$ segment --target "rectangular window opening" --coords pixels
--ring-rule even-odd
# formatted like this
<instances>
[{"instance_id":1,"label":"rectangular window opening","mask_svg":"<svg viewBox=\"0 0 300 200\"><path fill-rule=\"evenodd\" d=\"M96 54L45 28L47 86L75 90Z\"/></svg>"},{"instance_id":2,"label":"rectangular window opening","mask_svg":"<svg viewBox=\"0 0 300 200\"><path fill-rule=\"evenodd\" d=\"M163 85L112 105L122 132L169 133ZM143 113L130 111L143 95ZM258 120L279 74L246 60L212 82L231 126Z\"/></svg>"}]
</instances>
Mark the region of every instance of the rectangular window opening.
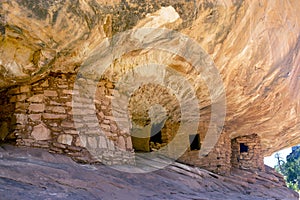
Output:
<instances>
[{"instance_id":1,"label":"rectangular window opening","mask_svg":"<svg viewBox=\"0 0 300 200\"><path fill-rule=\"evenodd\" d=\"M248 146L243 143L240 143L240 153L248 152Z\"/></svg>"},{"instance_id":2,"label":"rectangular window opening","mask_svg":"<svg viewBox=\"0 0 300 200\"><path fill-rule=\"evenodd\" d=\"M192 134L194 135L189 135L190 146L190 150L200 150L201 147L200 142L200 138L199 134Z\"/></svg>"}]
</instances>

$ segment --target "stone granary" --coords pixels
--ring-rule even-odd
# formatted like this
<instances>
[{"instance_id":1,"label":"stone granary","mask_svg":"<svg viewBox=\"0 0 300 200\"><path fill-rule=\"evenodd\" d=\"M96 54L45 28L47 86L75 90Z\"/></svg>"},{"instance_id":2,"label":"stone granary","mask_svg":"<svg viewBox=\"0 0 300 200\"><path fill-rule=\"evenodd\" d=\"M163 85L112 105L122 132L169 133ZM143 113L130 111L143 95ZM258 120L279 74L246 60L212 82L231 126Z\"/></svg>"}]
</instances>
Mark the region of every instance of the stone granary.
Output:
<instances>
[{"instance_id":1,"label":"stone granary","mask_svg":"<svg viewBox=\"0 0 300 200\"><path fill-rule=\"evenodd\" d=\"M234 167L244 169L251 169L264 170L263 156L261 152L261 146L259 137L255 134L252 134L254 135L243 136L236 138L231 141L231 163L232 167Z\"/></svg>"},{"instance_id":2,"label":"stone granary","mask_svg":"<svg viewBox=\"0 0 300 200\"><path fill-rule=\"evenodd\" d=\"M118 1L95 0L87 1L44 1L1 1L0 84L1 91L0 102L0 137L2 141L9 141L19 145L46 148L53 152L66 154L81 162L93 162L98 160L108 164L135 164L135 154L160 153L184 163L201 167L220 174L228 174L233 167L249 170L264 170L263 157L283 148L300 143L299 130L299 84L300 63L299 49L300 17L298 13L300 6L299 1L187 1L183 0L173 1ZM193 63L193 47L201 47L201 71L194 69L198 62ZM132 49L134 42L148 40L151 45ZM166 32L153 31L153 28L166 28L177 32ZM103 70L94 66L107 65L107 69ZM148 28L149 32L138 32L143 28ZM214 73L214 77L202 75L206 73ZM210 72L215 68L218 73Z\"/></svg>"}]
</instances>

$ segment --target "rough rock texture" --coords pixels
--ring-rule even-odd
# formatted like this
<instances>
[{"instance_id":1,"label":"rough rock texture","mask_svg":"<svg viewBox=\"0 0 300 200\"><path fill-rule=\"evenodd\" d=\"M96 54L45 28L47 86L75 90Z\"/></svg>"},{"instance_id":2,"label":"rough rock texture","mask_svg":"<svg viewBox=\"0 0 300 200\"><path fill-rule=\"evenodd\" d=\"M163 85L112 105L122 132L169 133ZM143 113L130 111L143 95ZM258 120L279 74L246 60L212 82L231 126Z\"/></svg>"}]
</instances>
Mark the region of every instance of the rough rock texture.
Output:
<instances>
[{"instance_id":1,"label":"rough rock texture","mask_svg":"<svg viewBox=\"0 0 300 200\"><path fill-rule=\"evenodd\" d=\"M200 17L194 22L192 28L183 31L198 41L212 56L223 77L227 96L227 112L226 129L228 129L232 137L248 134L256 133L260 136L265 155L269 154L281 148L299 143L299 68L300 64L299 49L299 36L300 30L298 13L300 6L299 1L287 1L283 2L277 1L258 1L249 3L245 0L236 11L228 8L225 12L223 6L211 10L211 18ZM218 24L211 25L207 23L203 26L205 20L211 20Z\"/></svg>"},{"instance_id":2,"label":"rough rock texture","mask_svg":"<svg viewBox=\"0 0 300 200\"><path fill-rule=\"evenodd\" d=\"M16 145L46 148L53 152L66 154L77 160L83 162L95 162L88 154L86 148L91 152L93 157L99 161L107 164L126 163L134 163L134 151L144 150L144 153L150 151L149 137L141 143L140 135L135 139L130 134L136 134L125 132L116 124L116 120L112 113L112 99L120 95L111 81L103 80L98 83L95 98L82 97L75 95L72 103L72 94L78 94L78 90L72 90L76 74L50 73L47 77L30 85L11 87L6 94L4 108L9 104L15 105L14 116L16 126L12 132L16 137ZM155 150L165 147L163 155L176 159L181 156L180 161L194 165L200 166L208 170L221 174L226 174L230 172L231 141L228 134L223 133L217 144L209 154L199 160L199 150L206 134L207 122L200 121L201 126L191 131L190 123L186 123L186 131L178 137L178 131L180 116L178 100L164 88L155 86L150 84L135 91L130 101L129 106L134 124L143 128L143 133L150 135L152 127L147 116L150 115L151 123L161 122L161 116L156 116L160 112L152 111L148 114L149 105L159 105L156 109L165 109L168 114L165 119L164 126L161 130L161 142L156 143ZM199 136L198 150L189 150L190 134L194 136L198 128ZM94 81L79 78L84 93L95 86ZM263 168L263 161L261 156L255 157L248 162L253 162L252 166L259 169ZM10 119L11 114L6 112L1 117L6 118ZM181 86L175 78L173 86ZM100 136L99 126L105 134ZM128 103L121 103L122 108ZM172 141L172 145L165 145ZM186 94L184 91L179 94ZM156 74L156 70L151 72ZM174 136L177 136L176 142Z\"/></svg>"},{"instance_id":3,"label":"rough rock texture","mask_svg":"<svg viewBox=\"0 0 300 200\"><path fill-rule=\"evenodd\" d=\"M46 151L41 149L19 148L3 144L0 148L0 194L2 199L10 200L17 199L100 199L106 200L115 199L179 199L224 200L298 200L298 194L292 191L285 186L283 178L271 169L268 168L266 173L264 172L255 173L237 170L231 175L226 177L217 175L202 169L191 167L178 163L174 163L166 168L151 173L143 174L129 174L114 170L108 166L100 165L81 165L64 156L55 154L50 154Z\"/></svg>"},{"instance_id":4,"label":"rough rock texture","mask_svg":"<svg viewBox=\"0 0 300 200\"><path fill-rule=\"evenodd\" d=\"M296 0L284 1L205 1L168 0L158 1L116 0L112 1L102 0L3 0L0 4L0 140L15 140L18 145L47 148L52 152L67 154L80 161L93 160L85 148L108 164L125 163L135 163L132 158L134 150L154 151L160 148L168 150L168 156L178 155L185 146L190 148L178 160L228 176L224 177L176 163L163 170L145 175L136 175L121 173L103 166L81 166L57 155L51 155L39 150L17 149L7 146L1 150L0 172L3 183L0 192L16 189L19 193L3 193L7 198L30 191L37 191L32 198L44 197L65 199L74 197L91 199L99 196L105 199L132 197L139 199L198 199L224 199L224 194L230 199L295 199L296 195L283 186L283 179L263 166L263 156L285 147L300 143L299 127L299 55L300 36L299 15L300 2ZM202 67L199 72L193 68L195 63L183 57L193 55L193 43L197 43L211 56L222 78L226 92L226 115L224 127L215 124L213 108L222 98L222 89L216 77L206 77L205 73L210 71L209 59L199 56ZM193 98L183 81L173 71L180 73L193 88L196 96L199 100L200 120L193 115L188 115L188 127L183 132L180 128L184 113L179 113L179 106L197 110L195 104L183 104L178 96L193 103ZM150 135L153 127L163 126L160 139L147 138L143 141L133 141L130 129ZM160 31L144 32L136 29L145 27L152 28L170 28L195 39L189 44L183 37ZM132 127L119 128L113 112L121 113L127 105L131 115L119 119L126 121L132 120ZM144 42L148 39L151 48L134 49L121 55L112 54L119 49L130 49L136 40ZM114 58L109 68L100 79L94 79L101 71L92 67L108 63L111 54ZM209 155L205 143L208 129L213 131L208 143L215 144L220 129L223 133ZM162 75L170 88L179 91L177 95L152 82ZM134 91L128 103L123 97L128 91L144 81L148 83ZM112 41L106 39L134 28L130 35L123 35ZM199 135L199 140L195 147L190 147L191 137ZM140 76L135 82L127 84L132 78L144 73L148 76ZM199 149L206 151L205 157L199 159ZM193 130L193 120L199 125ZM109 45L118 47L111 52ZM88 94L95 89L91 99ZM31 165L41 170L33 171ZM99 128L103 130L103 135L99 135ZM165 71L161 66L169 66ZM153 68L152 63L160 65ZM243 172L236 168L249 170ZM147 67L140 70L139 66ZM75 79L79 85L74 85ZM217 113L223 113L221 108ZM83 74L82 69L87 69Z\"/></svg>"},{"instance_id":5,"label":"rough rock texture","mask_svg":"<svg viewBox=\"0 0 300 200\"><path fill-rule=\"evenodd\" d=\"M253 134L254 135L243 136L233 139L231 145L232 152L231 156L231 160L232 166L237 168L244 169L250 169L254 170L255 169L264 170L263 157L262 153L261 152L261 144L257 135Z\"/></svg>"},{"instance_id":6,"label":"rough rock texture","mask_svg":"<svg viewBox=\"0 0 300 200\"><path fill-rule=\"evenodd\" d=\"M226 91L227 111L225 126L226 133L232 138L255 133L260 136L264 155L268 155L273 152L285 147L300 143L299 130L299 64L300 60L299 53L299 16L300 2L296 0L282 1L204 1L149 1L109 1L93 0L87 1L53 0L49 1L11 0L0 2L0 30L1 34L0 51L0 86L4 89L13 85L32 83L46 76L51 72L75 72L83 61L98 44L105 38L134 27L141 27L148 25L155 27L165 27L177 30L196 40L212 57L223 79ZM148 13L154 13L162 7L172 6L181 18L166 23L159 20L153 21L149 24L149 19L155 19L156 14L149 17ZM5 123L1 123L1 138L6 138L12 119L6 118ZM210 106L202 105L200 114L209 113ZM32 105L29 109L42 111L44 107L38 105ZM68 141L64 136L64 143L70 144L70 135ZM52 114L44 114L48 118L54 118ZM47 96L56 96L53 92ZM62 109L54 111L63 113ZM56 115L63 118L64 114ZM129 58L134 60L134 55Z\"/></svg>"}]
</instances>

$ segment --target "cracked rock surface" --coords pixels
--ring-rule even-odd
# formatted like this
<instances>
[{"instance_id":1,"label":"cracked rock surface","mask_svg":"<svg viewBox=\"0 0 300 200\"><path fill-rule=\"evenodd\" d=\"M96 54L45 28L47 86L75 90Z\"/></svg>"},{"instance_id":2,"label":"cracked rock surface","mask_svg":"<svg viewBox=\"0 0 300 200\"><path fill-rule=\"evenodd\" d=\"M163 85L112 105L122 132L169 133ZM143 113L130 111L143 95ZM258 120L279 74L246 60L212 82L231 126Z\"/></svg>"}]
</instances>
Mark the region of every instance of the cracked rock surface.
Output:
<instances>
[{"instance_id":1,"label":"cracked rock surface","mask_svg":"<svg viewBox=\"0 0 300 200\"><path fill-rule=\"evenodd\" d=\"M292 191L286 187L281 176L271 169L267 169L266 173L258 172L256 173L245 171L236 170L231 176L226 177L214 174L205 170L177 163L151 173L141 174L124 173L103 165L85 165L76 163L69 158L62 155L50 154L46 150L23 147L16 147L9 145L1 145L0 150L0 193L1 199L9 200L18 199L28 200L35 199L100 199L106 200L117 199L146 199L178 199L221 200L225 199L236 200L298 200L298 194Z\"/></svg>"}]
</instances>

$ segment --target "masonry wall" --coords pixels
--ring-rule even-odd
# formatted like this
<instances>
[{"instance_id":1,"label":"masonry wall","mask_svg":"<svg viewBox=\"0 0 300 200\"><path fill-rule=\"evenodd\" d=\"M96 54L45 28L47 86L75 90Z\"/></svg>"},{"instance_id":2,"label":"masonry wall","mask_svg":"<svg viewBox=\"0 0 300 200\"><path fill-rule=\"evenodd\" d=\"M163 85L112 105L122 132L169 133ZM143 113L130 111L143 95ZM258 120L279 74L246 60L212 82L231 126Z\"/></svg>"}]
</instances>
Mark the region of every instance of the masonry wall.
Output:
<instances>
[{"instance_id":1,"label":"masonry wall","mask_svg":"<svg viewBox=\"0 0 300 200\"><path fill-rule=\"evenodd\" d=\"M13 87L3 93L0 100L1 128L6 129L2 124L7 123L7 126L12 127L8 132L15 136L17 145L45 148L52 152L66 154L81 162L96 162L97 160L107 164L113 164L134 163L134 153L130 132L119 129L112 112L111 100L118 97L118 93L114 92L115 88L114 84L104 79L97 84L96 94L91 98L87 96L77 96L76 103L72 102L73 95L78 93L77 89L73 89L76 75L72 74L52 73L44 79L30 85ZM180 157L179 161L204 168L211 171L221 174L229 174L231 166L246 169L263 169L263 161L259 138L255 136L239 138L231 141L227 133L223 132L214 148L207 156L199 158L199 150L189 150ZM140 93L135 94L129 104L129 109L132 113L131 118L136 124L140 123L141 126L147 125L147 108L139 109L139 106L149 106L160 103L159 98L162 96L168 112L173 113L172 118L166 120L165 126L162 130L162 140L167 142L171 141L178 129L180 118L177 102L173 100L173 97L163 90L159 91L154 89L149 88L140 88ZM177 154L177 149L171 149L179 146L186 145L189 140L188 135L182 135L174 146L168 149L169 152ZM237 145L242 142L247 143L251 150L247 156L238 154ZM191 134L199 134L201 144L204 140L207 129L207 123L201 122L197 133L188 133ZM88 89L96 83L92 81L80 78L80 83ZM254 160L249 159L252 155L256 156ZM103 135L99 134L99 127L101 128ZM96 115L97 123L94 120ZM233 149L232 155L230 150Z\"/></svg>"},{"instance_id":2,"label":"masonry wall","mask_svg":"<svg viewBox=\"0 0 300 200\"><path fill-rule=\"evenodd\" d=\"M16 120L16 126L13 133L16 137L16 141L17 145L47 148L51 152L66 154L81 162L95 162L95 160L85 148L95 149L95 155L99 156L97 160L102 159L112 164L123 162L131 162L129 152L113 150L115 151L108 151L108 146L114 147L113 142L119 143L116 141L109 141L100 136L88 127L75 128L73 120L77 120L77 124L81 123L85 124L89 122L90 116L95 114L94 105L86 104L84 100L75 107L83 111L80 115L74 117L73 113L72 96L75 77L75 74L69 74L51 73L48 77L31 85L21 86L11 88L6 94L11 106L15 106L14 116ZM114 132L113 128L109 127L108 132ZM109 121L105 121L106 124L114 124ZM81 130L84 134L80 134Z\"/></svg>"},{"instance_id":3,"label":"masonry wall","mask_svg":"<svg viewBox=\"0 0 300 200\"><path fill-rule=\"evenodd\" d=\"M75 105L72 104L72 94L79 92L73 89L76 74L68 74L52 73L44 79L30 85L20 86L15 87L6 92L6 103L14 106L14 111L9 110L8 113L13 113L16 125L13 133L16 137L16 141L17 145L45 148L52 152L66 154L81 162L96 162L95 158L107 164L134 163L134 157L131 137L130 133L119 129L112 115L111 99L115 98L114 88L114 84L104 79L97 84L97 90L92 104L91 100L84 96L78 98ZM170 141L178 129L180 115L175 113L179 110L177 104L164 90L156 91L150 87L150 89L140 89L141 93L146 92L146 95L136 94L130 103L129 110L133 112L132 118L137 123L146 123L145 121L141 122L139 119L145 120L146 110L140 110L134 107L138 105L136 101L141 100L140 104L146 101L148 106L159 103L159 98L165 95L164 101L168 112L173 112L173 117L167 120L165 126L162 130L164 136ZM180 160L186 163L196 165L215 172L223 174L228 172L230 168L230 143L224 133L214 149L208 156L201 159L198 158L198 151L189 151L184 154ZM94 82L81 78L79 83L89 89ZM187 144L189 138L186 136L178 141L173 147L177 147ZM177 149L169 148L168 151L177 155ZM203 127L198 130L202 141L205 136L204 133L200 133ZM94 124L93 117L97 115L98 123ZM104 135L99 134L99 128L100 126ZM153 93L157 95L150 95Z\"/></svg>"},{"instance_id":4,"label":"masonry wall","mask_svg":"<svg viewBox=\"0 0 300 200\"><path fill-rule=\"evenodd\" d=\"M245 136L239 137L238 137L232 140L231 143L232 154L231 157L231 165L236 168L244 169L249 170L265 170L264 162L263 160L264 158L261 150L261 146L260 139L257 134L253 134ZM240 149L244 147L244 152Z\"/></svg>"},{"instance_id":5,"label":"masonry wall","mask_svg":"<svg viewBox=\"0 0 300 200\"><path fill-rule=\"evenodd\" d=\"M231 153L231 145L229 136L224 131L219 138L218 142L217 143L211 152L206 156L202 157L199 160L199 152L201 151L192 151L188 150L179 160L179 161L200 167L216 173L225 175L230 173L231 167L230 159Z\"/></svg>"}]
</instances>

